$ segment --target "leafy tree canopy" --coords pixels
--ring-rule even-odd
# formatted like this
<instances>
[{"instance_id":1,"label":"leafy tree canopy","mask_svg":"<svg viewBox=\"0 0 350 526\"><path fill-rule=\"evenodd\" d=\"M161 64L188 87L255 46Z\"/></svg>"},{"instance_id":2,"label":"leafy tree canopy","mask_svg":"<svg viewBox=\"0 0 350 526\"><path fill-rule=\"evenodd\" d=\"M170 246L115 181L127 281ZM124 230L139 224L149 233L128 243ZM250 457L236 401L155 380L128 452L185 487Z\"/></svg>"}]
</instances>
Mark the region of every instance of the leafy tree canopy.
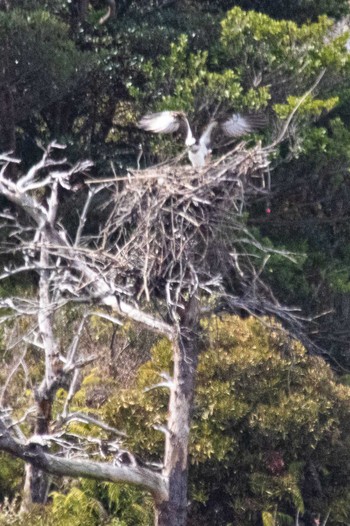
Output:
<instances>
[{"instance_id":1,"label":"leafy tree canopy","mask_svg":"<svg viewBox=\"0 0 350 526\"><path fill-rule=\"evenodd\" d=\"M191 448L192 512L190 524L196 524L200 517L203 524L216 524L215 517L219 517L219 524L256 524L263 511L269 512L277 506L281 513L294 515L296 509L326 512L329 506L334 510L333 520L340 520L350 511L344 501L350 489L346 483L348 456L348 413L350 406L350 388L338 384L329 367L322 359L308 356L300 345L291 341L277 330L269 330L253 319L243 320L236 317L225 316L204 322L206 338L204 351L200 357ZM129 437L127 446L137 447L140 454L154 460L161 454L162 439L153 427L161 425L165 419L167 394L160 389L149 390L145 395L145 389L159 383L159 374L172 368L170 346L161 340L152 350L152 361L145 363L139 370L137 384L133 389L117 390L103 409L114 426L126 425ZM317 480L313 482L309 470L314 470ZM322 489L318 494L317 481Z\"/></svg>"}]
</instances>

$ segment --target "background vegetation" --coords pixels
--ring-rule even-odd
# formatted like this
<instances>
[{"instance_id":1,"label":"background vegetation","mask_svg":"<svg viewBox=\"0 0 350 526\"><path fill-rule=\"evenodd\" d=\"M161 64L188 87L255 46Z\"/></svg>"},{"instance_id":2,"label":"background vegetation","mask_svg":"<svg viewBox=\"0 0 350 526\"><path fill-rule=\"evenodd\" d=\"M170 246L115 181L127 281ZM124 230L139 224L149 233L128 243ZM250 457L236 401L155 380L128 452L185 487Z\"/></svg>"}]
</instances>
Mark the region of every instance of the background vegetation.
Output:
<instances>
[{"instance_id":1,"label":"background vegetation","mask_svg":"<svg viewBox=\"0 0 350 526\"><path fill-rule=\"evenodd\" d=\"M190 525L228 525L291 524L298 508L307 523L312 510L325 514L331 509L329 525L349 523L349 377L350 257L349 228L350 206L350 56L346 47L349 35L337 31L335 22L345 24L349 1L285 1L245 0L237 1L117 2L116 16L100 26L98 22L107 9L104 2L92 1L84 18L79 17L79 2L20 0L10 2L0 12L0 148L14 147L24 170L38 160L42 146L54 138L68 145L70 159L93 158L96 177L111 176L110 162L120 175L135 165L140 141L143 145L142 168L170 158L179 151L177 143L167 138L145 136L135 125L140 116L150 110L179 109L187 111L197 130L218 110L265 111L270 122L260 139L267 144L276 138L286 117L324 69L324 76L314 92L301 105L286 137L272 157L271 191L245 209L245 221L257 237L269 245L296 253L295 263L273 255L262 272L280 302L298 307L311 322L306 326L319 354L310 357L300 345L250 319L214 318L204 323L206 339L200 362L191 450ZM130 447L148 461L156 461L163 446L162 436L151 427L163 421L167 403L166 393L158 390L143 393L156 379L156 372L172 370L171 357L166 341L152 342L129 325L117 334L119 349L109 328L97 320L85 338L86 347L99 350L100 365L90 370L74 400L77 408L87 408L128 432ZM0 456L0 524L107 525L150 525L152 513L150 499L135 489L83 481L79 483L56 481L49 509L36 510L32 518L17 516L23 473L20 464L4 455ZM6 393L8 403L19 408L30 402L30 391L41 371L34 349L28 353L29 379L21 372ZM8 341L24 328L13 323L2 328L0 356L4 366L2 381L13 360ZM72 196L62 195L61 218L64 225L76 220L74 210L82 207L84 189ZM0 294L20 286L30 296L34 282L3 284ZM104 216L103 206L96 208L95 221L86 227L92 232L97 229ZM67 310L61 326L74 330L74 312ZM239 293L235 282L229 285ZM3 242L7 232L0 231Z\"/></svg>"}]
</instances>

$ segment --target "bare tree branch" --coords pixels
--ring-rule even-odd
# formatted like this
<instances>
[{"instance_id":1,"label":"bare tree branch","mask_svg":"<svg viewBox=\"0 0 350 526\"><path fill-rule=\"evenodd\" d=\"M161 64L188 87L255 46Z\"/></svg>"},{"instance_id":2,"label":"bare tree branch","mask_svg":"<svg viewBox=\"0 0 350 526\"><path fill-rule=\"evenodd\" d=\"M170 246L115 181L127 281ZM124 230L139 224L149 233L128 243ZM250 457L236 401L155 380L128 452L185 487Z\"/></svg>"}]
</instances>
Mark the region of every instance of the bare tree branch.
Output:
<instances>
[{"instance_id":1,"label":"bare tree branch","mask_svg":"<svg viewBox=\"0 0 350 526\"><path fill-rule=\"evenodd\" d=\"M286 120L282 129L278 136L268 147L269 150L273 150L279 143L283 141L294 117L298 110L305 101L312 93L320 83L327 69L322 69L316 80L309 90L301 97L296 105L293 109L290 114Z\"/></svg>"},{"instance_id":2,"label":"bare tree branch","mask_svg":"<svg viewBox=\"0 0 350 526\"><path fill-rule=\"evenodd\" d=\"M144 467L136 466L113 465L108 463L93 462L85 460L61 458L56 455L47 454L40 445L30 444L26 445L13 438L0 419L0 449L7 452L32 464L38 468L54 475L76 478L81 477L92 478L96 480L101 480L115 482L127 482L132 484L136 484L148 490L153 494L156 501L166 499L168 495L168 491L166 479L162 475Z\"/></svg>"},{"instance_id":3,"label":"bare tree branch","mask_svg":"<svg viewBox=\"0 0 350 526\"><path fill-rule=\"evenodd\" d=\"M0 174L0 193L30 218L32 231L25 231L9 217L8 222L15 228L19 254L24 260L18 266L39 272L39 306L8 297L0 304L18 313L37 315L41 341L46 357L46 379L36 391L36 402L47 429L36 430L28 443L14 438L6 426L9 417L0 419L0 448L29 462L37 469L57 475L90 477L101 480L126 481L143 486L153 493L164 525L185 523L187 503L186 497L189 437L197 362L200 349L200 318L207 309L210 314L223 311L234 312L241 309L256 316L268 315L279 318L294 334L302 337L303 321L297 311L282 306L262 279L272 253L295 260L297 255L264 246L246 227L243 213L250 197L267 196L265 176L269 167L268 148L262 149L259 144L248 150L243 142L201 171L175 164L167 164L106 181L110 198L101 209L105 215L101 231L93 236L83 236L84 227L98 191L102 190L103 180L95 190L88 190L75 232L59 216L59 188L72 189L74 176L90 166L89 162L69 166L65 159L60 163L53 160L50 151L58 145L51 145L40 162L14 184L2 170ZM162 381L147 389L167 388L169 392L169 407L167 424L155 428L164 434L165 448L163 476L134 463L131 453L126 452L130 464L118 466L50 455L46 449L53 441L63 455L86 455L98 439L88 438L85 446L81 437L68 435L63 427L71 421L78 421L97 426L105 432L124 437L124 433L82 412L68 412L79 382L78 368L89 363L93 356L77 356L88 318L94 314L116 325L122 324L117 316L128 319L168 338L173 348L173 376L161 375ZM75 335L62 353L53 321L54 313L69 302L88 304L90 310L81 312L81 319L75 322ZM50 435L51 407L56 391L63 383L68 392L61 417L57 418L55 435ZM45 187L47 202L43 205L32 190ZM92 311L91 305L103 306L104 312ZM60 367L54 371L55 359ZM11 162L4 156L4 165ZM172 513L176 520L168 521Z\"/></svg>"},{"instance_id":4,"label":"bare tree branch","mask_svg":"<svg viewBox=\"0 0 350 526\"><path fill-rule=\"evenodd\" d=\"M96 418L90 416L82 412L76 412L69 414L60 420L60 424L65 424L72 421L76 421L84 423L89 423L94 425L104 430L122 437L127 437L127 434L112 427L102 422Z\"/></svg>"}]
</instances>

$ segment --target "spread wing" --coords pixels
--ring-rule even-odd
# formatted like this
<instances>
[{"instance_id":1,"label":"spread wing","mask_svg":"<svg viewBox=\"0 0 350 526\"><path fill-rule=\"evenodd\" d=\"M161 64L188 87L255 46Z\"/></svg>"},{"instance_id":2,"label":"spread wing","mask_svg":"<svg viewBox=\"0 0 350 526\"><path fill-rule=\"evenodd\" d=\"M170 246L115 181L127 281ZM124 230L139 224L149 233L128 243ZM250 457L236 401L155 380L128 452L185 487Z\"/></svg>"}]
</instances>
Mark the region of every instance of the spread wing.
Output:
<instances>
[{"instance_id":1,"label":"spread wing","mask_svg":"<svg viewBox=\"0 0 350 526\"><path fill-rule=\"evenodd\" d=\"M173 133L179 130L183 134L187 144L188 139L192 145L193 144L192 140L193 136L186 116L183 112L177 111L164 111L155 113L148 114L142 117L138 124L138 127L154 133Z\"/></svg>"},{"instance_id":2,"label":"spread wing","mask_svg":"<svg viewBox=\"0 0 350 526\"><path fill-rule=\"evenodd\" d=\"M256 131L262 128L266 125L266 117L262 115L249 115L233 114L230 118L220 123L220 127L226 135L233 137L239 137L246 134L251 132Z\"/></svg>"},{"instance_id":3,"label":"spread wing","mask_svg":"<svg viewBox=\"0 0 350 526\"><path fill-rule=\"evenodd\" d=\"M212 121L207 127L202 134L199 140L199 144L204 146L209 149L211 145L212 141L211 140L213 130L217 127L218 122L216 121Z\"/></svg>"}]
</instances>

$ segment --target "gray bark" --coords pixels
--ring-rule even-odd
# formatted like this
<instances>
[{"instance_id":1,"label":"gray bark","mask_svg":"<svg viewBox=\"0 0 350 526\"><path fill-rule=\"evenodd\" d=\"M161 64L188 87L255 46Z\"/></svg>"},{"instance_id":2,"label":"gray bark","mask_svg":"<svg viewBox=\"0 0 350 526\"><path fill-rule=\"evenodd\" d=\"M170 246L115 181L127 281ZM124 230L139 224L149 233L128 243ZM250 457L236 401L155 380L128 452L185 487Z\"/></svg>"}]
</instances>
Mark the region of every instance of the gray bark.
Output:
<instances>
[{"instance_id":1,"label":"gray bark","mask_svg":"<svg viewBox=\"0 0 350 526\"><path fill-rule=\"evenodd\" d=\"M164 469L164 474L169 482L169 498L156 506L156 526L185 526L187 519L188 497L188 470L189 442L195 383L199 349L199 321L197 300L194 295L186 307L185 315L181 321L181 327L173 347L174 365L173 379L170 396L169 407L168 432L166 438Z\"/></svg>"},{"instance_id":2,"label":"gray bark","mask_svg":"<svg viewBox=\"0 0 350 526\"><path fill-rule=\"evenodd\" d=\"M34 443L25 444L13 438L12 434L7 430L5 425L0 419L0 449L26 461L36 468L53 475L70 477L75 478L83 477L113 482L125 482L141 486L151 492L156 501L161 501L167 498L168 494L168 485L165 477L147 468L140 466L117 466L110 463L102 462L92 462L88 460L67 459L47 453L42 445Z\"/></svg>"}]
</instances>

